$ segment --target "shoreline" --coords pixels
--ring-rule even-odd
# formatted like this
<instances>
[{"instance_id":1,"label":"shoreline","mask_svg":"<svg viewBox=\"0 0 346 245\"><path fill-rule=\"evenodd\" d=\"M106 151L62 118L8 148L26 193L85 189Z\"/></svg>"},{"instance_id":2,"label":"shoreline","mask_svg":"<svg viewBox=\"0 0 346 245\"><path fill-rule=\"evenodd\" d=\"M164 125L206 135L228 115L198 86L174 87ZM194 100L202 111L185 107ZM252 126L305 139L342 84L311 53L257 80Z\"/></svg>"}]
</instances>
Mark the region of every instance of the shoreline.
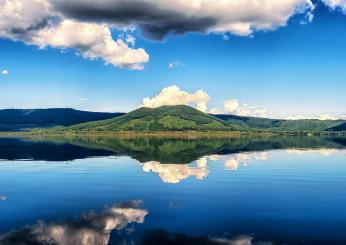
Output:
<instances>
[{"instance_id":1,"label":"shoreline","mask_svg":"<svg viewBox=\"0 0 346 245\"><path fill-rule=\"evenodd\" d=\"M53 133L29 131L30 132L0 132L0 137L72 137L114 137L158 137L181 138L187 138L191 137L196 138L228 138L251 137L251 136L258 137L265 137L286 136L290 136L294 137L301 136L339 136L341 137L346 136L346 132L286 132L264 131L259 132L253 131L220 131L210 132L188 131L167 131L150 132L128 131L122 131L116 132L112 131L98 132L84 132L80 131L70 132L55 132Z\"/></svg>"}]
</instances>

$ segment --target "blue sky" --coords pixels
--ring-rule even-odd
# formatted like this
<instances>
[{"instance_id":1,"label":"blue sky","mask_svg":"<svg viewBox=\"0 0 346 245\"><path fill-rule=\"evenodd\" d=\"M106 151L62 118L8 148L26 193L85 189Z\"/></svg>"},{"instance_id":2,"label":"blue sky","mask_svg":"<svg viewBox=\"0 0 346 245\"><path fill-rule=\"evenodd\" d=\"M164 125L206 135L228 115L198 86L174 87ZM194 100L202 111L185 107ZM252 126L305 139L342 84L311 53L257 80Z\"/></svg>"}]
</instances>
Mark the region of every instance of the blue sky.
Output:
<instances>
[{"instance_id":1,"label":"blue sky","mask_svg":"<svg viewBox=\"0 0 346 245\"><path fill-rule=\"evenodd\" d=\"M315 3L312 22L306 21L301 14L292 15L284 25L270 30L259 30L247 35L240 35L230 32L223 34L212 32L208 34L195 32L188 32L183 35L168 35L162 40L152 40L143 36L141 30L128 31L136 40L135 47L144 49L150 57L149 61L144 63L144 70L135 70L110 64L106 65L103 58L92 59L84 57L74 48L58 48L51 45L42 48L23 40L3 37L0 41L0 70L9 72L0 76L0 108L30 108L71 107L78 109L98 111L129 111L141 105L143 98L156 96L162 89L175 85L182 90L192 94L201 89L209 96L208 111L214 108L221 112L239 114L239 110L227 110L224 106L225 101L236 100L239 108L245 108L251 114L256 108L265 110L265 116L284 118L296 116L313 117L325 114L335 117L346 116L346 102L345 98L346 84L346 16L341 9L332 9L321 3ZM117 29L112 29L113 39L117 39L122 32ZM170 63L179 64L172 68L168 67Z\"/></svg>"}]
</instances>

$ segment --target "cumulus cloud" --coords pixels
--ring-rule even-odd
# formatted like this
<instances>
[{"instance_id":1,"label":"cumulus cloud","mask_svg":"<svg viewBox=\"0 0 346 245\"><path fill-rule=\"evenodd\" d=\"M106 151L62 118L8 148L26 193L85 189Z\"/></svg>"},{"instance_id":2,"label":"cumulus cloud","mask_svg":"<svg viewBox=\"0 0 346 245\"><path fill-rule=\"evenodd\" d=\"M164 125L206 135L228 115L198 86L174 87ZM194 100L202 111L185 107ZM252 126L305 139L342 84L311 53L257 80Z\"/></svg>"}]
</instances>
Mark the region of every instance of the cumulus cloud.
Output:
<instances>
[{"instance_id":1,"label":"cumulus cloud","mask_svg":"<svg viewBox=\"0 0 346 245\"><path fill-rule=\"evenodd\" d=\"M131 1L123 0L101 0L96 2L91 0L77 0L73 1L65 0L54 1L55 9L70 18L86 21L107 22L125 28L133 27L139 29L144 36L151 39L162 39L170 34L183 34L188 32L215 33L223 33L227 32L239 35L251 35L254 31L265 30L272 30L286 25L288 20L294 15L312 13L314 6L310 0L285 0L281 1L273 0L260 1L254 0L231 0L227 1L221 0L177 0L173 1L159 0L135 0Z\"/></svg>"},{"instance_id":2,"label":"cumulus cloud","mask_svg":"<svg viewBox=\"0 0 346 245\"><path fill-rule=\"evenodd\" d=\"M4 75L8 75L9 74L8 70L5 69L1 71L1 74Z\"/></svg>"},{"instance_id":3,"label":"cumulus cloud","mask_svg":"<svg viewBox=\"0 0 346 245\"><path fill-rule=\"evenodd\" d=\"M136 49L130 48L126 42L121 39L113 40L110 29L106 25L102 25L91 23L83 23L72 20L64 20L59 25L47 27L38 31L34 37L32 37L32 42L42 48L48 46L64 48L74 47L78 49L83 57L93 60L101 57L107 64L112 64L121 67L136 70L144 69L142 64L148 61L148 56L143 49Z\"/></svg>"},{"instance_id":4,"label":"cumulus cloud","mask_svg":"<svg viewBox=\"0 0 346 245\"><path fill-rule=\"evenodd\" d=\"M217 108L214 108L209 111L209 113L214 114L231 114L241 116L265 117L268 117L268 110L263 108L257 107L258 106L251 107L245 104L241 104L235 99L232 99L224 101L224 110L221 110Z\"/></svg>"},{"instance_id":5,"label":"cumulus cloud","mask_svg":"<svg viewBox=\"0 0 346 245\"><path fill-rule=\"evenodd\" d=\"M106 23L91 23L65 17L63 13L56 11L54 4L56 1L42 0L0 0L1 9L0 10L0 37L23 42L43 48L48 46L56 48L67 49L72 48L76 50L85 58L93 60L98 59L104 60L106 64L111 64L115 66L137 70L143 69L143 64L149 61L149 56L144 49L129 47L128 43L134 44L134 40L128 37L124 40L120 38L114 40L111 33L110 25Z\"/></svg>"},{"instance_id":6,"label":"cumulus cloud","mask_svg":"<svg viewBox=\"0 0 346 245\"><path fill-rule=\"evenodd\" d=\"M185 66L185 64L180 61L175 61L170 63L169 63L168 67L171 69L176 68L180 68Z\"/></svg>"},{"instance_id":7,"label":"cumulus cloud","mask_svg":"<svg viewBox=\"0 0 346 245\"><path fill-rule=\"evenodd\" d=\"M327 114L325 114L318 116L318 119L321 120L337 120L337 118L331 115Z\"/></svg>"},{"instance_id":8,"label":"cumulus cloud","mask_svg":"<svg viewBox=\"0 0 346 245\"><path fill-rule=\"evenodd\" d=\"M137 39L133 36L129 34L127 34L125 39L126 43L130 44L131 46L135 46L136 40Z\"/></svg>"},{"instance_id":9,"label":"cumulus cloud","mask_svg":"<svg viewBox=\"0 0 346 245\"><path fill-rule=\"evenodd\" d=\"M224 107L227 112L232 113L236 113L239 108L239 104L237 100L231 99L233 100L228 100L224 102Z\"/></svg>"},{"instance_id":10,"label":"cumulus cloud","mask_svg":"<svg viewBox=\"0 0 346 245\"><path fill-rule=\"evenodd\" d=\"M78 97L77 99L82 102L86 102L90 100L89 99L84 97Z\"/></svg>"},{"instance_id":11,"label":"cumulus cloud","mask_svg":"<svg viewBox=\"0 0 346 245\"><path fill-rule=\"evenodd\" d=\"M131 35L126 34L116 39L112 37L111 29L123 32L130 30L137 30L145 37L150 39L161 40L170 35L179 35L191 32L206 33L216 33L221 35L226 39L231 35L251 36L255 31L263 31L274 30L280 27L284 27L292 16L298 15L302 16L302 23L312 21L314 6L311 0L268 0L264 1L252 0L176 0L172 1L160 0L73 0L0 0L0 37L20 41L43 48L48 46L63 49L75 49L84 57L88 59L103 59L105 63L120 67L138 70L143 69L143 65L149 61L149 56L143 48L135 48L136 39ZM346 0L321 0L328 6L334 9L338 8L345 9L346 5Z\"/></svg>"},{"instance_id":12,"label":"cumulus cloud","mask_svg":"<svg viewBox=\"0 0 346 245\"><path fill-rule=\"evenodd\" d=\"M221 110L217 108L214 108L208 111L210 112L208 113L216 115L218 114L222 114L225 113Z\"/></svg>"},{"instance_id":13,"label":"cumulus cloud","mask_svg":"<svg viewBox=\"0 0 346 245\"><path fill-rule=\"evenodd\" d=\"M151 108L155 108L166 105L187 105L192 106L203 112L206 112L208 107L208 103L210 99L209 95L203 90L198 90L194 93L190 93L181 89L175 85L173 85L163 89L160 93L153 97L152 98L148 97L144 98L141 106ZM208 113L215 114L232 114L241 116L268 117L268 110L258 107L251 107L244 104L240 104L236 99L232 99L224 102L224 111L217 108L214 108L208 111Z\"/></svg>"},{"instance_id":14,"label":"cumulus cloud","mask_svg":"<svg viewBox=\"0 0 346 245\"><path fill-rule=\"evenodd\" d=\"M322 0L325 4L334 10L339 8L340 9L343 11L346 11L346 0Z\"/></svg>"},{"instance_id":15,"label":"cumulus cloud","mask_svg":"<svg viewBox=\"0 0 346 245\"><path fill-rule=\"evenodd\" d=\"M273 30L286 25L292 16L298 15L302 16L302 23L312 21L314 6L311 0L268 0L264 1L252 0L176 0L172 1L160 0L73 0L0 0L0 38L5 38L20 41L43 48L48 46L63 49L75 49L84 57L88 59L103 59L105 63L120 67L138 70L143 69L143 65L149 61L149 56L143 48L135 48L136 39L131 35L127 34L116 39L112 37L111 30L126 32L130 30L137 30L145 37L150 39L161 40L170 35L179 35L191 32L206 33L216 33L221 35L226 39L231 35L251 36L254 32ZM340 8L346 10L346 0L321 0L332 9Z\"/></svg>"},{"instance_id":16,"label":"cumulus cloud","mask_svg":"<svg viewBox=\"0 0 346 245\"><path fill-rule=\"evenodd\" d=\"M121 230L127 227L131 223L143 223L148 211L140 208L139 207L143 202L138 200L120 204L111 208L106 209L100 213L92 212L82 215L79 220L64 222L58 222L50 224L45 224L41 222L31 226L28 226L20 230L15 230L6 234L0 235L0 243L3 244L53 244L76 245L83 245L90 244L101 245L108 244L111 232L114 230ZM125 240L123 244L127 244Z\"/></svg>"},{"instance_id":17,"label":"cumulus cloud","mask_svg":"<svg viewBox=\"0 0 346 245\"><path fill-rule=\"evenodd\" d=\"M301 115L291 116L287 117L286 120L300 120L307 119L324 120L335 120L344 119L346 118L345 116L341 116L339 117L328 114L321 114L323 115L311 116L305 116Z\"/></svg>"},{"instance_id":18,"label":"cumulus cloud","mask_svg":"<svg viewBox=\"0 0 346 245\"><path fill-rule=\"evenodd\" d=\"M205 112L207 111L207 106L209 101L209 97L207 93L202 90L198 90L194 93L190 93L182 90L178 87L176 85L172 85L163 89L160 93L152 98L148 97L144 98L142 106L152 108L156 108L165 105L188 105L196 107L199 110Z\"/></svg>"}]
</instances>

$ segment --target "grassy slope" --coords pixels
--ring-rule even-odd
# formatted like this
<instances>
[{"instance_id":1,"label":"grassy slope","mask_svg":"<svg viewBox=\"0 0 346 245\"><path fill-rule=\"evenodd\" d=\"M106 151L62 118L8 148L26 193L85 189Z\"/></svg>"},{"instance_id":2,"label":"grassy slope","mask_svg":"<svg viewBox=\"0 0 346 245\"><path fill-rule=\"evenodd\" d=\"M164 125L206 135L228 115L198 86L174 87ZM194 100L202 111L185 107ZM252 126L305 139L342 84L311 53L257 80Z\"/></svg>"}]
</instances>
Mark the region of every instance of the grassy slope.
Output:
<instances>
[{"instance_id":1,"label":"grassy slope","mask_svg":"<svg viewBox=\"0 0 346 245\"><path fill-rule=\"evenodd\" d=\"M140 108L121 116L106 120L80 124L67 128L67 130L84 131L161 131L228 131L243 130L243 127L235 125L229 122L224 121L215 117L197 110L188 106L180 105L178 106L163 106L155 109L149 108Z\"/></svg>"}]
</instances>

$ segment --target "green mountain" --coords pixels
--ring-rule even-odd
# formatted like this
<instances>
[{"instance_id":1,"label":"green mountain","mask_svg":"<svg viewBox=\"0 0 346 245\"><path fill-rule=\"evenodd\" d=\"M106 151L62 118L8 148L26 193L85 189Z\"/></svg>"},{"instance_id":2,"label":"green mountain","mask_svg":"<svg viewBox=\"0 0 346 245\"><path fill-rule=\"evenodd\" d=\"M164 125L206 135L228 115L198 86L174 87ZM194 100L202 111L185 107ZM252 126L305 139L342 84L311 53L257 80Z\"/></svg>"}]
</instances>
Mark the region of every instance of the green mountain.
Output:
<instances>
[{"instance_id":1,"label":"green mountain","mask_svg":"<svg viewBox=\"0 0 346 245\"><path fill-rule=\"evenodd\" d=\"M157 108L145 108L143 107L118 117L106 120L99 121L79 124L64 129L62 130L83 131L91 132L98 131L148 131L152 132L163 131L233 131L244 130L244 128L234 124L217 118L211 115L207 114L188 106L182 105L175 106L164 106Z\"/></svg>"}]
</instances>

